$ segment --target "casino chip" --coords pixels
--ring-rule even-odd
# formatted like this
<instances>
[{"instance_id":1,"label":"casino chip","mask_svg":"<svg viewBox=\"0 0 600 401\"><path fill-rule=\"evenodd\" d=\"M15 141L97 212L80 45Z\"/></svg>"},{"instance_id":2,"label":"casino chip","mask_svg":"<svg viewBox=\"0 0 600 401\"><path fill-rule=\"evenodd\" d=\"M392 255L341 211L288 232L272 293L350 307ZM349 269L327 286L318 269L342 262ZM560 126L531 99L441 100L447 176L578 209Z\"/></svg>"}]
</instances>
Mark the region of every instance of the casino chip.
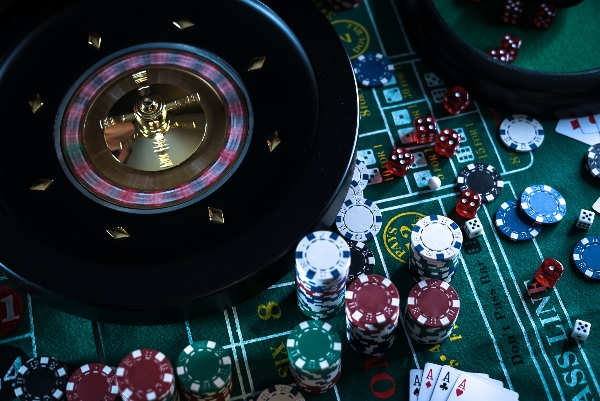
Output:
<instances>
[{"instance_id":1,"label":"casino chip","mask_svg":"<svg viewBox=\"0 0 600 401\"><path fill-rule=\"evenodd\" d=\"M65 393L68 379L67 367L59 360L53 357L33 357L23 364L19 370L14 383L14 395L18 397L21 401L34 401L38 400L51 401L58 401L62 399Z\"/></svg>"},{"instance_id":2,"label":"casino chip","mask_svg":"<svg viewBox=\"0 0 600 401\"><path fill-rule=\"evenodd\" d=\"M289 367L290 374L296 383L301 389L311 393L317 394L325 392L333 388L341 376L341 357L342 343L334 328L329 323L319 320L310 320L301 323L294 328L287 337L286 343L287 353L290 360Z\"/></svg>"},{"instance_id":3,"label":"casino chip","mask_svg":"<svg viewBox=\"0 0 600 401\"><path fill-rule=\"evenodd\" d=\"M353 172L353 176L352 181L357 183L361 190L361 191L365 189L368 184L370 176L369 171L365 163L360 158L356 158L355 164L355 168Z\"/></svg>"},{"instance_id":4,"label":"casino chip","mask_svg":"<svg viewBox=\"0 0 600 401\"><path fill-rule=\"evenodd\" d=\"M534 150L540 146L544 139L544 130L542 125L536 119L523 115L514 115L503 120L500 127L500 137L503 143L509 148L517 152L526 152Z\"/></svg>"},{"instance_id":5,"label":"casino chip","mask_svg":"<svg viewBox=\"0 0 600 401\"><path fill-rule=\"evenodd\" d=\"M600 143L599 143L592 146L587 150L585 158L585 166L595 178L600 178Z\"/></svg>"},{"instance_id":6,"label":"casino chip","mask_svg":"<svg viewBox=\"0 0 600 401\"><path fill-rule=\"evenodd\" d=\"M419 282L411 289L408 295L404 321L407 332L412 339L423 344L436 344L441 342L450 337L460 311L460 302L459 297L454 288L447 283L441 280L431 279L427 279Z\"/></svg>"},{"instance_id":7,"label":"casino chip","mask_svg":"<svg viewBox=\"0 0 600 401\"><path fill-rule=\"evenodd\" d=\"M498 209L496 213L495 225L502 234L514 241L523 241L535 238L541 230L542 226L536 222L531 220L526 217L518 205L517 200L510 200L503 203Z\"/></svg>"},{"instance_id":8,"label":"casino chip","mask_svg":"<svg viewBox=\"0 0 600 401\"><path fill-rule=\"evenodd\" d=\"M106 365L99 363L92 363L81 366L70 377L67 383L66 390L67 401L113 401L117 400L119 393L116 373L114 369Z\"/></svg>"},{"instance_id":9,"label":"casino chip","mask_svg":"<svg viewBox=\"0 0 600 401\"><path fill-rule=\"evenodd\" d=\"M304 401L305 399L298 389L294 387L287 385L282 384L278 384L270 387L264 390L254 401Z\"/></svg>"},{"instance_id":10,"label":"casino chip","mask_svg":"<svg viewBox=\"0 0 600 401\"><path fill-rule=\"evenodd\" d=\"M382 224L382 214L376 204L369 200L364 198L353 200L349 199L345 200L336 218L336 225L340 233L348 239L356 241L365 241L373 238L380 231Z\"/></svg>"},{"instance_id":11,"label":"casino chip","mask_svg":"<svg viewBox=\"0 0 600 401\"><path fill-rule=\"evenodd\" d=\"M526 188L522 194L520 200L520 204L521 208L529 218L540 224L553 224L562 220L565 216L567 207L566 202L562 195L554 189L546 185L533 185Z\"/></svg>"},{"instance_id":12,"label":"casino chip","mask_svg":"<svg viewBox=\"0 0 600 401\"><path fill-rule=\"evenodd\" d=\"M15 399L15 393L13 388L13 384L16 378L17 374L23 363L30 359L25 352L19 348L10 345L2 344L0 347L0 380L1 384L0 389L0 401L11 401Z\"/></svg>"},{"instance_id":13,"label":"casino chip","mask_svg":"<svg viewBox=\"0 0 600 401\"><path fill-rule=\"evenodd\" d=\"M356 80L360 84L366 87L376 87L384 85L389 82L393 75L394 67L386 56L379 53L368 53L362 55L355 59L352 63Z\"/></svg>"},{"instance_id":14,"label":"casino chip","mask_svg":"<svg viewBox=\"0 0 600 401\"><path fill-rule=\"evenodd\" d=\"M595 280L600 280L600 237L596 236L590 236L592 237L587 237L578 242L574 248L572 256L574 262L579 271L587 277L587 278Z\"/></svg>"},{"instance_id":15,"label":"casino chip","mask_svg":"<svg viewBox=\"0 0 600 401\"><path fill-rule=\"evenodd\" d=\"M124 401L161 401L168 400L173 396L175 389L175 385L173 368L169 361L163 353L152 349L145 348L136 350L125 356L118 365L116 373L119 392Z\"/></svg>"},{"instance_id":16,"label":"casino chip","mask_svg":"<svg viewBox=\"0 0 600 401\"><path fill-rule=\"evenodd\" d=\"M490 202L496 199L500 194L504 185L502 177L494 167L488 164L472 163L463 168L458 174L457 179L457 183L460 191L471 190L476 192L482 196L483 202Z\"/></svg>"},{"instance_id":17,"label":"casino chip","mask_svg":"<svg viewBox=\"0 0 600 401\"><path fill-rule=\"evenodd\" d=\"M347 240L351 255L350 260L350 268L346 285L350 285L356 278L362 274L372 274L375 266L375 259L372 252L364 243L355 241Z\"/></svg>"},{"instance_id":18,"label":"casino chip","mask_svg":"<svg viewBox=\"0 0 600 401\"><path fill-rule=\"evenodd\" d=\"M232 360L229 352L216 342L203 340L195 342L183 349L178 358L176 371L180 386L181 393L187 401L197 401L211 399L228 399L231 394L233 386L232 375Z\"/></svg>"},{"instance_id":19,"label":"casino chip","mask_svg":"<svg viewBox=\"0 0 600 401\"><path fill-rule=\"evenodd\" d=\"M0 307L0 337L5 336L14 330L18 325L23 314L23 299L17 290L11 287L4 285L0 285L0 298L5 307Z\"/></svg>"}]
</instances>

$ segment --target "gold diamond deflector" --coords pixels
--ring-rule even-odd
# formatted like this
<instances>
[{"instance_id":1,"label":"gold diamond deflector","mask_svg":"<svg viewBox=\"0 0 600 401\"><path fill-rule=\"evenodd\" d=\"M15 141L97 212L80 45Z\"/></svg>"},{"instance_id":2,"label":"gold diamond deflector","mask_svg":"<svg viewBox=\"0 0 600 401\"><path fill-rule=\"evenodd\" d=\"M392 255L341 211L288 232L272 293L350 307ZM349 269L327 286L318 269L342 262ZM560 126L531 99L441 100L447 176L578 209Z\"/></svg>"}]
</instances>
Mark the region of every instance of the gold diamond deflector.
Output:
<instances>
[{"instance_id":1,"label":"gold diamond deflector","mask_svg":"<svg viewBox=\"0 0 600 401\"><path fill-rule=\"evenodd\" d=\"M266 56L262 56L264 57L259 57L252 60L250 65L248 69L248 71L253 71L258 70L262 68L266 60Z\"/></svg>"},{"instance_id":2,"label":"gold diamond deflector","mask_svg":"<svg viewBox=\"0 0 600 401\"><path fill-rule=\"evenodd\" d=\"M224 218L223 211L219 209L208 207L208 212L210 221L221 224L224 224Z\"/></svg>"},{"instance_id":3,"label":"gold diamond deflector","mask_svg":"<svg viewBox=\"0 0 600 401\"><path fill-rule=\"evenodd\" d=\"M37 94L30 100L29 104L32 110L33 114L37 113L37 112L43 105L43 103L41 98L39 94Z\"/></svg>"},{"instance_id":4,"label":"gold diamond deflector","mask_svg":"<svg viewBox=\"0 0 600 401\"><path fill-rule=\"evenodd\" d=\"M94 47L94 48L99 49L101 44L101 36L94 32L90 32L88 36L88 44L89 44Z\"/></svg>"},{"instance_id":5,"label":"gold diamond deflector","mask_svg":"<svg viewBox=\"0 0 600 401\"><path fill-rule=\"evenodd\" d=\"M181 30L194 26L195 24L188 19L186 18L181 18L181 19L174 21L173 22L174 25Z\"/></svg>"},{"instance_id":6,"label":"gold diamond deflector","mask_svg":"<svg viewBox=\"0 0 600 401\"><path fill-rule=\"evenodd\" d=\"M281 142L277 132L275 131L269 138L267 141L267 144L271 153Z\"/></svg>"},{"instance_id":7,"label":"gold diamond deflector","mask_svg":"<svg viewBox=\"0 0 600 401\"><path fill-rule=\"evenodd\" d=\"M130 238L130 234L128 234L126 230L122 227L114 227L116 228L107 229L106 231L113 239L117 240L121 240Z\"/></svg>"},{"instance_id":8,"label":"gold diamond deflector","mask_svg":"<svg viewBox=\"0 0 600 401\"><path fill-rule=\"evenodd\" d=\"M50 187L50 186L53 182L53 180L49 179L38 179L30 188L30 190L35 191L44 191Z\"/></svg>"}]
</instances>

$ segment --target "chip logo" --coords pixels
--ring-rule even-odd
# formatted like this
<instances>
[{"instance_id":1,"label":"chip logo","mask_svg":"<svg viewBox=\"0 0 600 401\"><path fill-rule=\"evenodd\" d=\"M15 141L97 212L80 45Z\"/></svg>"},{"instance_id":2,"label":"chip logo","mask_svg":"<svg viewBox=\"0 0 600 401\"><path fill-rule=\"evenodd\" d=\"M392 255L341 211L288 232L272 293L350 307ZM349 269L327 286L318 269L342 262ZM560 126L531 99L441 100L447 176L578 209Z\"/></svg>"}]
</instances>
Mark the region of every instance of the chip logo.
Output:
<instances>
[{"instance_id":1,"label":"chip logo","mask_svg":"<svg viewBox=\"0 0 600 401\"><path fill-rule=\"evenodd\" d=\"M408 257L410 249L410 243L411 233L414 226L421 218L425 217L425 215L417 212L404 212L393 217L386 225L383 233L383 237L385 248L390 255L395 259L403 263L408 263Z\"/></svg>"}]
</instances>

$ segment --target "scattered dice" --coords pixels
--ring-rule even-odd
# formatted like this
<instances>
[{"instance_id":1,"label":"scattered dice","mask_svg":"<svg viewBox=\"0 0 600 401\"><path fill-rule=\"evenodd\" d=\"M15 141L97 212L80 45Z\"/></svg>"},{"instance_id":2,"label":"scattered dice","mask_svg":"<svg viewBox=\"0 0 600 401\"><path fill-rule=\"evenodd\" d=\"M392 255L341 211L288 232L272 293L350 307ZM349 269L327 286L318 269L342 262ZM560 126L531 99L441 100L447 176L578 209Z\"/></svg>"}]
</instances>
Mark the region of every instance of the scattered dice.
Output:
<instances>
[{"instance_id":1,"label":"scattered dice","mask_svg":"<svg viewBox=\"0 0 600 401\"><path fill-rule=\"evenodd\" d=\"M580 214L578 220L576 224L576 227L588 230L592 225L594 220L594 216L595 216L594 212L583 209L581 209Z\"/></svg>"},{"instance_id":2,"label":"scattered dice","mask_svg":"<svg viewBox=\"0 0 600 401\"><path fill-rule=\"evenodd\" d=\"M434 147L434 151L441 156L449 158L453 156L456 152L460 145L461 140L461 136L455 131L448 128L444 128L440 133L440 134L436 140Z\"/></svg>"},{"instance_id":3,"label":"scattered dice","mask_svg":"<svg viewBox=\"0 0 600 401\"><path fill-rule=\"evenodd\" d=\"M587 322L577 319L573 328L573 330L571 334L571 337L576 339L578 340L585 341L587 338L589 334L591 328L591 324Z\"/></svg>"},{"instance_id":4,"label":"scattered dice","mask_svg":"<svg viewBox=\"0 0 600 401\"><path fill-rule=\"evenodd\" d=\"M564 271L564 267L558 260L551 258L546 258L538 268L534 276L535 280L539 283L547 288L553 288L556 284L560 278Z\"/></svg>"},{"instance_id":5,"label":"scattered dice","mask_svg":"<svg viewBox=\"0 0 600 401\"><path fill-rule=\"evenodd\" d=\"M449 113L453 115L457 115L462 112L466 110L470 106L471 102L469 93L463 88L459 86L456 86L451 88L447 91L443 97L443 103L444 107Z\"/></svg>"},{"instance_id":6,"label":"scattered dice","mask_svg":"<svg viewBox=\"0 0 600 401\"><path fill-rule=\"evenodd\" d=\"M468 219L473 219L476 215L478 210L482 204L482 199L480 195L476 192L472 190L468 189L462 192L456 205L456 210L459 215Z\"/></svg>"},{"instance_id":7,"label":"scattered dice","mask_svg":"<svg viewBox=\"0 0 600 401\"><path fill-rule=\"evenodd\" d=\"M497 60L505 62L509 62L510 56L509 58L509 54L507 50L503 48L496 48L489 51L488 51L487 55Z\"/></svg>"},{"instance_id":8,"label":"scattered dice","mask_svg":"<svg viewBox=\"0 0 600 401\"><path fill-rule=\"evenodd\" d=\"M534 280L533 281L529 283L527 288L527 292L530 297L534 294L546 291L547 288L543 285Z\"/></svg>"},{"instance_id":9,"label":"scattered dice","mask_svg":"<svg viewBox=\"0 0 600 401\"><path fill-rule=\"evenodd\" d=\"M519 22L523 13L523 3L519 0L505 0L504 5L503 14L502 12L501 20L506 23L514 25Z\"/></svg>"},{"instance_id":10,"label":"scattered dice","mask_svg":"<svg viewBox=\"0 0 600 401\"><path fill-rule=\"evenodd\" d=\"M464 228L467 235L470 239L472 239L482 234L483 232L483 228L480 220L476 217L466 221Z\"/></svg>"},{"instance_id":11,"label":"scattered dice","mask_svg":"<svg viewBox=\"0 0 600 401\"><path fill-rule=\"evenodd\" d=\"M545 3L541 3L538 7L533 22L536 27L542 29L548 29L552 26L556 13L556 6L549 4Z\"/></svg>"},{"instance_id":12,"label":"scattered dice","mask_svg":"<svg viewBox=\"0 0 600 401\"><path fill-rule=\"evenodd\" d=\"M508 57L508 61L511 62L517 58L518 52L522 44L522 40L518 36L510 34L506 34L502 39L500 47L506 50Z\"/></svg>"},{"instance_id":13,"label":"scattered dice","mask_svg":"<svg viewBox=\"0 0 600 401\"><path fill-rule=\"evenodd\" d=\"M399 177L404 177L412 167L414 163L414 155L410 152L403 148L399 147L394 149L388 158L386 164L386 168L393 174Z\"/></svg>"},{"instance_id":14,"label":"scattered dice","mask_svg":"<svg viewBox=\"0 0 600 401\"><path fill-rule=\"evenodd\" d=\"M419 144L426 144L435 142L438 133L436 124L435 119L431 116L424 117L420 117L415 119L413 123L414 127L414 133L415 141Z\"/></svg>"}]
</instances>

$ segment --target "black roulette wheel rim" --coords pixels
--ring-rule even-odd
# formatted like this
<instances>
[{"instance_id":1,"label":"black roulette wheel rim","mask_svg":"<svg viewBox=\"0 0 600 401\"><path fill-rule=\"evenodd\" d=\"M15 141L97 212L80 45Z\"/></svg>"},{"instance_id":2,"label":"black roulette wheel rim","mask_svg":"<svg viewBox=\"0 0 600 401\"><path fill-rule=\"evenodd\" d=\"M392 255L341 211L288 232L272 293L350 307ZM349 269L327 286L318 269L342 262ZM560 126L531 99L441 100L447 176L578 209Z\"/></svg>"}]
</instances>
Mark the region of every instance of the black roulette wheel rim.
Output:
<instances>
[{"instance_id":1,"label":"black roulette wheel rim","mask_svg":"<svg viewBox=\"0 0 600 401\"><path fill-rule=\"evenodd\" d=\"M88 1L55 1L32 5L18 0L0 14L6 35L0 44L0 91L6 114L12 116L5 127L12 132L26 132L26 139L12 136L6 146L25 150L26 159L17 151L0 164L0 187L1 263L8 277L31 294L66 312L94 320L122 324L158 324L190 319L230 307L262 291L293 268L293 248L307 232L330 227L345 196L353 173L358 120L356 87L349 59L332 26L309 1L173 1L159 13L151 12L152 2L104 2L100 8ZM74 93L96 72L122 57L160 50L176 58L177 54L215 54L210 61L230 67L248 114L246 144L233 156L232 169L219 180L215 188L174 205L158 203L146 209L115 203L111 198L101 199L80 183L82 175L63 160L67 152L60 141L65 114ZM53 179L47 190L35 191L30 188L41 179ZM142 32L133 28L132 16L153 28ZM99 49L88 43L90 31L101 37ZM56 48L51 52L38 40L46 34ZM263 68L255 69L248 66L264 56ZM11 22L27 14L29 26ZM272 149L274 132L282 142ZM37 95L42 107L32 113ZM219 223L218 212L223 212L224 224ZM187 21L195 24L180 30ZM102 180L106 173L98 166Z\"/></svg>"},{"instance_id":2,"label":"black roulette wheel rim","mask_svg":"<svg viewBox=\"0 0 600 401\"><path fill-rule=\"evenodd\" d=\"M496 60L472 46L457 35L445 21L438 11L433 0L407 0L402 2L408 33L416 45L418 50L430 64L433 69L450 82L465 87L475 99L502 110L544 118L563 118L600 113L600 68L583 71L562 73L538 71L518 67L508 63ZM581 2L564 1L557 6L570 6Z\"/></svg>"}]
</instances>

